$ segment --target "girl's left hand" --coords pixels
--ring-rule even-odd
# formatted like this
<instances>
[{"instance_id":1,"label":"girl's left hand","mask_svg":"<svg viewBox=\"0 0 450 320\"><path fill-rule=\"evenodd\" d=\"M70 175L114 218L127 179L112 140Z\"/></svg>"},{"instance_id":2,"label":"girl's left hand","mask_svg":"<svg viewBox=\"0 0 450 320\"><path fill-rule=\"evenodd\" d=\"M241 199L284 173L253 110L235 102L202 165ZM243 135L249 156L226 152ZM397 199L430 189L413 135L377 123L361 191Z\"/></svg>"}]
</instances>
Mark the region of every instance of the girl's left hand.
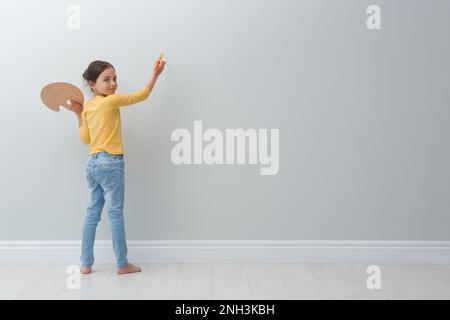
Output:
<instances>
[{"instance_id":1,"label":"girl's left hand","mask_svg":"<svg viewBox=\"0 0 450 320\"><path fill-rule=\"evenodd\" d=\"M77 114L81 114L81 113L83 110L83 105L76 101L72 100L67 100L65 104L63 106L70 111L72 111Z\"/></svg>"}]
</instances>

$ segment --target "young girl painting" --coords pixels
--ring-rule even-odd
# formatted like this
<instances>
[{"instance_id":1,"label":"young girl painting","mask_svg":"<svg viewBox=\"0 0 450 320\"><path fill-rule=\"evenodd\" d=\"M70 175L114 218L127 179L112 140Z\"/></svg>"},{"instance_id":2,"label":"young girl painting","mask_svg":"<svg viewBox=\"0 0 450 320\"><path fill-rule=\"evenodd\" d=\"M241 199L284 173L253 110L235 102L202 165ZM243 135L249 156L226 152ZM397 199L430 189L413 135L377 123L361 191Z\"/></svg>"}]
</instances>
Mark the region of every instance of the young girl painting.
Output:
<instances>
[{"instance_id":1,"label":"young girl painting","mask_svg":"<svg viewBox=\"0 0 450 320\"><path fill-rule=\"evenodd\" d=\"M121 133L121 127L120 108L140 102L148 98L154 86L166 63L161 56L155 63L152 76L146 84L136 92L125 94L115 94L118 86L115 68L110 63L103 61L92 61L82 75L93 94L92 98L83 105L71 100L68 109L77 114L80 139L89 146L89 154L87 162L86 175L90 198L87 208L83 226L81 253L81 264L80 273L85 274L91 273L94 260L93 250L96 230L104 205L106 207L111 229L113 250L116 258L117 274L140 272L140 268L128 262L124 218L123 212L124 204L124 156Z\"/></svg>"}]
</instances>

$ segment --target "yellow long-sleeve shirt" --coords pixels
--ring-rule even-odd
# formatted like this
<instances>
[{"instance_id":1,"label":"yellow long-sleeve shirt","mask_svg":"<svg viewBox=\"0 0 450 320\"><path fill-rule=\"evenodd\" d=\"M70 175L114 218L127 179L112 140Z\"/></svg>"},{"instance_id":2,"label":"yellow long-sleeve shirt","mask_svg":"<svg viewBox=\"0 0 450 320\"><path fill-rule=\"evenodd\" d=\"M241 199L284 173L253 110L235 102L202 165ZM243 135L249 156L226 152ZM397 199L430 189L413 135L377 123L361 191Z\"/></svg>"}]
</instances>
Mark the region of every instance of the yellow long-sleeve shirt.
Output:
<instances>
[{"instance_id":1,"label":"yellow long-sleeve shirt","mask_svg":"<svg viewBox=\"0 0 450 320\"><path fill-rule=\"evenodd\" d=\"M113 94L105 97L101 96L95 96L90 100L85 103L81 116L82 118L82 124L79 128L79 136L83 143L89 145L89 154L105 151L111 154L123 154L123 150L121 132L121 121L119 108L140 102L148 98L150 92L149 87L145 86L136 92L125 94Z\"/></svg>"}]
</instances>

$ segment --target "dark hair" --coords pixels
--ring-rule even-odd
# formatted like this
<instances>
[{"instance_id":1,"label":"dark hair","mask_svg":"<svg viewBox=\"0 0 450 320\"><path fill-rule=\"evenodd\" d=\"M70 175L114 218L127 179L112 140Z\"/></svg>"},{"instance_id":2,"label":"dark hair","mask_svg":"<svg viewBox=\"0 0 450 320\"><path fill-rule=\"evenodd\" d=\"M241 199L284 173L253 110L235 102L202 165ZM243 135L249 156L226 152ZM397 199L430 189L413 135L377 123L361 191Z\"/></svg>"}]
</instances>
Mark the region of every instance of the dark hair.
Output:
<instances>
[{"instance_id":1,"label":"dark hair","mask_svg":"<svg viewBox=\"0 0 450 320\"><path fill-rule=\"evenodd\" d=\"M109 68L113 68L114 69L113 65L108 62L104 61L97 60L90 63L87 68L82 75L86 82L87 84L89 81L93 81L95 83L101 73L105 70ZM91 91L93 91L91 87Z\"/></svg>"}]
</instances>

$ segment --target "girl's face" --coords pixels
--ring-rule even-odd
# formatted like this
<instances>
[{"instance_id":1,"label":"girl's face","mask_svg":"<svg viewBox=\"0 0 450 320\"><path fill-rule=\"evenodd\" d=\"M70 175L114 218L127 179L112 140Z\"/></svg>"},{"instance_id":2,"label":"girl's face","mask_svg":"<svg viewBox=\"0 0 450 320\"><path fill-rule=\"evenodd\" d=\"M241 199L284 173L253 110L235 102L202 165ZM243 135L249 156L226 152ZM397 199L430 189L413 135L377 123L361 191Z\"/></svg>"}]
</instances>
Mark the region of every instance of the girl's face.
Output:
<instances>
[{"instance_id":1,"label":"girl's face","mask_svg":"<svg viewBox=\"0 0 450 320\"><path fill-rule=\"evenodd\" d=\"M100 74L95 83L91 81L89 81L89 85L92 89L93 90L95 95L100 95L105 96L109 95L114 94L116 89L117 89L117 77L114 69L113 68L109 68L107 69L106 69Z\"/></svg>"}]
</instances>

